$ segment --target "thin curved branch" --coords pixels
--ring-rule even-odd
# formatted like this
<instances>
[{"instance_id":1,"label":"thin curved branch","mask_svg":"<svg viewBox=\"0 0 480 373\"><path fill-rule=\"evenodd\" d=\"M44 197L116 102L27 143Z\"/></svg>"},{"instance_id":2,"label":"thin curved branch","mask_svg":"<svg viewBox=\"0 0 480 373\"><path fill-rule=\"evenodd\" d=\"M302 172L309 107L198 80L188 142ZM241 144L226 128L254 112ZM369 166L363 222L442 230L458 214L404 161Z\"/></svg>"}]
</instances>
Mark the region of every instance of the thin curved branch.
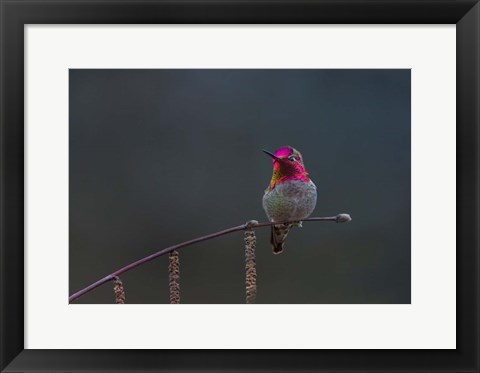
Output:
<instances>
[{"instance_id":1,"label":"thin curved branch","mask_svg":"<svg viewBox=\"0 0 480 373\"><path fill-rule=\"evenodd\" d=\"M294 223L292 221L278 222L265 222L259 223L253 220L244 224L207 235L177 244L166 248L143 258L129 264L108 275L77 292L73 294L69 297L69 303L70 303L100 286L114 279L118 276L150 261L171 252L172 251L201 242L242 230L260 228L278 224ZM339 223L349 222L351 219L350 215L346 214L339 214L332 217L315 217L304 219L301 222L314 221L331 221Z\"/></svg>"}]
</instances>

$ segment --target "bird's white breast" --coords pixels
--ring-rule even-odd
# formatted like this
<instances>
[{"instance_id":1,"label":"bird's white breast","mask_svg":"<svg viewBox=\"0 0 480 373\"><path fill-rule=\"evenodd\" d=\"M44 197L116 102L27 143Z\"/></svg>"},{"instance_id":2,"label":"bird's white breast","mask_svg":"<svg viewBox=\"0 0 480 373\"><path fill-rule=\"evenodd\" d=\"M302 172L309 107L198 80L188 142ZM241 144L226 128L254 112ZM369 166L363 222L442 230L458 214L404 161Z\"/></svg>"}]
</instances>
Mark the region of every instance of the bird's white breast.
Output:
<instances>
[{"instance_id":1,"label":"bird's white breast","mask_svg":"<svg viewBox=\"0 0 480 373\"><path fill-rule=\"evenodd\" d=\"M270 221L280 221L301 220L307 218L313 211L316 205L317 195L316 186L311 180L307 182L299 180L293 180L277 184L274 189L270 191L267 189L263 197L263 207Z\"/></svg>"}]
</instances>

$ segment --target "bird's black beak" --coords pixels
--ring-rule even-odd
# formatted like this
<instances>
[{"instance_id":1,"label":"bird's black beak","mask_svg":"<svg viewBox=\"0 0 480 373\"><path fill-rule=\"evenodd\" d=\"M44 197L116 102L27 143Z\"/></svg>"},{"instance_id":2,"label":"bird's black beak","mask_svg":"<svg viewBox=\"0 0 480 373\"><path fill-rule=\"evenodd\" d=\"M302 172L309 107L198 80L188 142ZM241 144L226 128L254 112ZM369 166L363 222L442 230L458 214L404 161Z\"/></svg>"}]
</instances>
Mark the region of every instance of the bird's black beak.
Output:
<instances>
[{"instance_id":1,"label":"bird's black beak","mask_svg":"<svg viewBox=\"0 0 480 373\"><path fill-rule=\"evenodd\" d=\"M266 150L263 149L261 150L272 158L278 161L281 161L281 159L276 156L272 153Z\"/></svg>"}]
</instances>

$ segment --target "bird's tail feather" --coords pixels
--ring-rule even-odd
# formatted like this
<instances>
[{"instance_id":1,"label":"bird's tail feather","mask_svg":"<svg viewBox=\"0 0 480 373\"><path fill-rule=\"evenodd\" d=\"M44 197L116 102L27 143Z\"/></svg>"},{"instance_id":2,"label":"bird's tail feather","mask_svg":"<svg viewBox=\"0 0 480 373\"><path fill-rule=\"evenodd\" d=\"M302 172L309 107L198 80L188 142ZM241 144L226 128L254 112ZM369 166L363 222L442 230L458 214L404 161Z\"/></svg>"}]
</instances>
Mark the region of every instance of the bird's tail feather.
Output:
<instances>
[{"instance_id":1,"label":"bird's tail feather","mask_svg":"<svg viewBox=\"0 0 480 373\"><path fill-rule=\"evenodd\" d=\"M283 252L284 242L292 225L290 224L282 224L278 225L275 225L271 227L271 242L274 255Z\"/></svg>"}]
</instances>

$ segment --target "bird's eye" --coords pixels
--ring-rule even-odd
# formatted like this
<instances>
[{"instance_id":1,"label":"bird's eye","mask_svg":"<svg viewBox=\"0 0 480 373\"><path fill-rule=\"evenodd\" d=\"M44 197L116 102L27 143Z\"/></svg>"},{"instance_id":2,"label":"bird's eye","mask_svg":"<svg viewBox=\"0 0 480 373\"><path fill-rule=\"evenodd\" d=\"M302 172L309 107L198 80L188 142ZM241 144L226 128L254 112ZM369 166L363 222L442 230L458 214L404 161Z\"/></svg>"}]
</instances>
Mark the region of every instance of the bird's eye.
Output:
<instances>
[{"instance_id":1,"label":"bird's eye","mask_svg":"<svg viewBox=\"0 0 480 373\"><path fill-rule=\"evenodd\" d=\"M297 161L296 157L292 156L291 155L288 159L291 161Z\"/></svg>"}]
</instances>

